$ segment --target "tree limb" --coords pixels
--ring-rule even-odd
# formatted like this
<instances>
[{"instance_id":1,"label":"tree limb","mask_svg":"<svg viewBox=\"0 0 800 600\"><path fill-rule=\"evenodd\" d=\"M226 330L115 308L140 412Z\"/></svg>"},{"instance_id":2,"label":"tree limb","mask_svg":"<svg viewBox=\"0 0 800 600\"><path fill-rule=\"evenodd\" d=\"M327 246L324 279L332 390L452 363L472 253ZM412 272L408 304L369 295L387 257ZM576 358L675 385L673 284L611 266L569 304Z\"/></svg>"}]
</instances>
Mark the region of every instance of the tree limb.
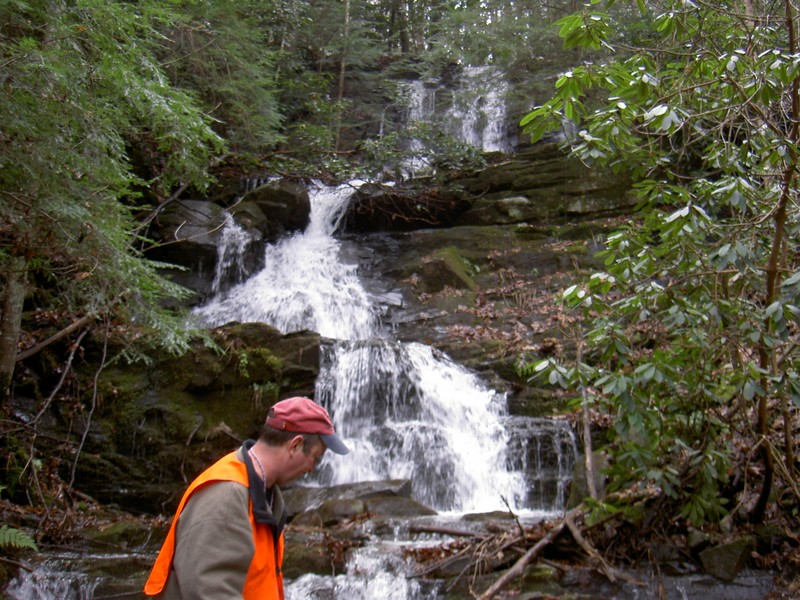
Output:
<instances>
[{"instance_id":1,"label":"tree limb","mask_svg":"<svg viewBox=\"0 0 800 600\"><path fill-rule=\"evenodd\" d=\"M75 331L87 325L95 319L94 315L86 315L72 323L63 329L39 343L17 354L16 361L18 362L26 359L40 351L51 344L69 335Z\"/></svg>"}]
</instances>

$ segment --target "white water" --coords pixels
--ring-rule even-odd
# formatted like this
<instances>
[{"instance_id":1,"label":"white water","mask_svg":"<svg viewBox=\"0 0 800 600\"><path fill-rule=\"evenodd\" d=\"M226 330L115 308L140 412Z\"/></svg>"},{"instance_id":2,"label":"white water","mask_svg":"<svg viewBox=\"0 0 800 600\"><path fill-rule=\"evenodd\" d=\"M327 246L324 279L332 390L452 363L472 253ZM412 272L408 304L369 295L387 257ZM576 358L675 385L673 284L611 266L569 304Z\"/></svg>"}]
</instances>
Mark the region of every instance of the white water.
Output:
<instances>
[{"instance_id":1,"label":"white water","mask_svg":"<svg viewBox=\"0 0 800 600\"><path fill-rule=\"evenodd\" d=\"M228 218L222 230L217 248L217 262L214 279L211 287L212 293L216 294L220 292L226 279L232 275L234 281L241 280L245 274L244 265L241 259L248 245L252 240L251 236L231 218Z\"/></svg>"},{"instance_id":2,"label":"white water","mask_svg":"<svg viewBox=\"0 0 800 600\"><path fill-rule=\"evenodd\" d=\"M410 123L431 123L440 122L444 131L455 139L486 152L495 151L510 152L512 145L507 129L508 121L506 96L511 88L500 70L487 66L469 66L464 68L459 86L450 92L451 100L449 107L437 108L437 97L444 89L441 85L417 80L406 82L401 86L407 107L406 120ZM420 153L421 158L416 158L409 166L413 172L423 171L428 165L424 159L425 149L419 141L412 143L412 149Z\"/></svg>"},{"instance_id":3,"label":"white water","mask_svg":"<svg viewBox=\"0 0 800 600\"><path fill-rule=\"evenodd\" d=\"M505 398L487 387L472 373L425 345L369 341L365 343L343 343L330 350L317 386L317 398L332 410L339 430L353 451L345 457L326 457L333 467L321 471L322 481L327 484L400 478L411 480L414 498L440 511L490 511L503 507L505 499L517 508L524 508L518 501L524 498L526 484L523 470L510 471L505 468L508 433L499 420L505 412Z\"/></svg>"},{"instance_id":4,"label":"white water","mask_svg":"<svg viewBox=\"0 0 800 600\"><path fill-rule=\"evenodd\" d=\"M11 600L92 600L98 582L85 574L67 570L55 564L42 564L33 572L20 570L19 575L11 581L5 590L5 598Z\"/></svg>"},{"instance_id":5,"label":"white water","mask_svg":"<svg viewBox=\"0 0 800 600\"><path fill-rule=\"evenodd\" d=\"M453 103L446 116L458 139L470 145L486 151L509 151L510 147L507 131L507 114L506 95L509 90L509 84L498 70L485 66L479 67L466 67L463 77L462 93L454 95Z\"/></svg>"},{"instance_id":6,"label":"white water","mask_svg":"<svg viewBox=\"0 0 800 600\"><path fill-rule=\"evenodd\" d=\"M232 321L264 321L286 333L307 328L337 342L325 347L315 397L330 410L337 430L352 450L350 456L325 457L316 483L337 484L386 479L410 479L415 499L439 511L482 511L536 508L552 510L558 506L527 506L526 463L507 458L509 432L500 420L506 415L506 398L483 384L474 374L423 344L405 344L388 340L378 318L379 311L358 278L357 266L339 261L339 242L333 237L355 184L329 188L318 186L311 190L311 219L307 230L266 248L265 269L195 311L198 318L209 327Z\"/></svg>"},{"instance_id":7,"label":"white water","mask_svg":"<svg viewBox=\"0 0 800 600\"><path fill-rule=\"evenodd\" d=\"M317 187L311 191L312 203L310 224L305 232L294 235L266 248L264 269L246 281L217 296L204 306L196 310L195 314L205 326L214 327L232 321L269 323L285 333L307 329L335 339L362 339L374 335L378 326L377 316L370 300L357 277L357 266L339 262L339 243L332 237L345 210L347 198L354 190L351 183L333 188Z\"/></svg>"},{"instance_id":8,"label":"white water","mask_svg":"<svg viewBox=\"0 0 800 600\"><path fill-rule=\"evenodd\" d=\"M348 560L346 574L330 577L308 574L286 584L286 600L329 600L333 599L360 600L435 600L440 597L435 590L425 590L418 580L406 578L407 565L398 555L399 546L389 543L366 546L355 551Z\"/></svg>"}]
</instances>

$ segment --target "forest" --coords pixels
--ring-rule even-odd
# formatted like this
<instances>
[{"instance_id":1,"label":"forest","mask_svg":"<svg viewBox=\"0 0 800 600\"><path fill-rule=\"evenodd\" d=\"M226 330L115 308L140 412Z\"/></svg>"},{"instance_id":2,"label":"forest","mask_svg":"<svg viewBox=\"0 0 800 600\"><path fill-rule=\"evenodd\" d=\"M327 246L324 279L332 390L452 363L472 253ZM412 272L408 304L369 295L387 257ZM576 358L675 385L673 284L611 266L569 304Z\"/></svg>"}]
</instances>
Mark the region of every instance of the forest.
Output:
<instances>
[{"instance_id":1,"label":"forest","mask_svg":"<svg viewBox=\"0 0 800 600\"><path fill-rule=\"evenodd\" d=\"M164 265L150 258L149 225L162 209L179 198L206 193L223 174L279 175L340 181L392 172L415 151L411 139L425 139L434 171L476 168L486 158L434 128L401 126L397 78L443 76L465 66L499 65L514 79L513 111L528 144L567 129L565 149L594 169L627 174L638 201L635 215L607 238L599 255L604 267L567 286L559 300L570 315L569 352L553 355L528 350L519 355L519 372L568 396L570 411L603 430L609 494L589 488L585 504L595 521L656 519L669 534L733 527L746 533L769 524L777 546L764 565L798 573L800 538L800 294L799 216L800 58L797 6L791 1L677 2L455 0L5 0L0 6L0 443L6 457L0 469L0 499L24 504L42 493L27 491L37 435L18 422L13 408L16 395L34 396L40 404L85 402L91 394L70 380L70 363L88 330L100 330L113 339L114 354L100 361L148 362L155 353L183 354L204 332L186 326L183 288L164 276ZM55 344L65 344L46 381L39 380L24 361ZM27 543L22 537L0 537L0 550Z\"/></svg>"}]
</instances>

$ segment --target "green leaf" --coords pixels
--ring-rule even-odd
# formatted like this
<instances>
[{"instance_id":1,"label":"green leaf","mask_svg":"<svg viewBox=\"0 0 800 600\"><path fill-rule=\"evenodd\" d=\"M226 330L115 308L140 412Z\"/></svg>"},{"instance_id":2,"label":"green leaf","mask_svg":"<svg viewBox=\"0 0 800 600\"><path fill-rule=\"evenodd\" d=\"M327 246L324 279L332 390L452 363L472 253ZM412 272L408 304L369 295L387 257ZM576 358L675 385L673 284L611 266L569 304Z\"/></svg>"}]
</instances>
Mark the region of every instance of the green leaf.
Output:
<instances>
[{"instance_id":1,"label":"green leaf","mask_svg":"<svg viewBox=\"0 0 800 600\"><path fill-rule=\"evenodd\" d=\"M0 528L0 548L25 549L29 549L38 552L38 548L32 537L23 531L15 528L12 528L4 524Z\"/></svg>"}]
</instances>

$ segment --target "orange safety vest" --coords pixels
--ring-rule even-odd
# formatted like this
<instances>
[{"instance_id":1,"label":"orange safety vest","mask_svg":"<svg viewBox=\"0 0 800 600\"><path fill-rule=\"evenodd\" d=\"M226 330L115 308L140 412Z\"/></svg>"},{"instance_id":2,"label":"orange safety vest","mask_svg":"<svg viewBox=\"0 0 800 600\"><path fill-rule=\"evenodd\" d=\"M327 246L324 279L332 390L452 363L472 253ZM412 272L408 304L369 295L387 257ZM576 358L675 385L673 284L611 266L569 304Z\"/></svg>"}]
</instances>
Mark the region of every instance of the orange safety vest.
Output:
<instances>
[{"instance_id":1,"label":"orange safety vest","mask_svg":"<svg viewBox=\"0 0 800 600\"><path fill-rule=\"evenodd\" d=\"M265 524L256 523L253 511L252 501L249 501L249 516L255 549L246 578L243 593L243 600L284 600L283 577L280 568L282 564L284 551L284 540L282 532L278 537L278 543L276 549L272 528ZM248 487L249 483L245 464L236 458L236 453L232 452L207 469L190 484L179 505L174 519L144 588L144 594L151 596L157 595L164 589L172 564L175 547L175 536L177 521L185 505L194 492L206 484L221 481L232 481Z\"/></svg>"}]
</instances>

